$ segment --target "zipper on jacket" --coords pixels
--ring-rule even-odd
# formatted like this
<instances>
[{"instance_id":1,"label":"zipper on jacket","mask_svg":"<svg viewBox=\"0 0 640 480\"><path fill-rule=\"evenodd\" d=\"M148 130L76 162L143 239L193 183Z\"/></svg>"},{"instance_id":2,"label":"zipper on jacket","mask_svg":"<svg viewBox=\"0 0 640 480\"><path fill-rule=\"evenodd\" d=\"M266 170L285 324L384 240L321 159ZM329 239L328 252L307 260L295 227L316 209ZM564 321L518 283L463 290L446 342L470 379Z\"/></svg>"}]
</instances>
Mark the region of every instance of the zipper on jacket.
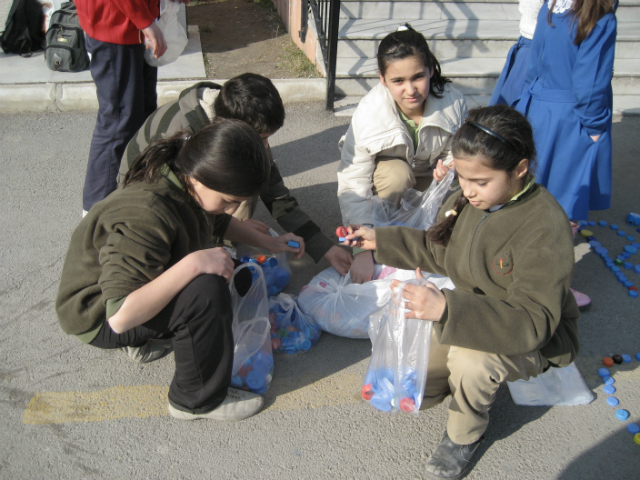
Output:
<instances>
[{"instance_id":1,"label":"zipper on jacket","mask_svg":"<svg viewBox=\"0 0 640 480\"><path fill-rule=\"evenodd\" d=\"M472 265L471 260L471 256L473 245L477 236L479 229L485 219L489 216L490 212L486 211L485 212L483 216L479 222L475 230L470 247L469 254L469 266L471 275L473 276Z\"/></svg>"}]
</instances>

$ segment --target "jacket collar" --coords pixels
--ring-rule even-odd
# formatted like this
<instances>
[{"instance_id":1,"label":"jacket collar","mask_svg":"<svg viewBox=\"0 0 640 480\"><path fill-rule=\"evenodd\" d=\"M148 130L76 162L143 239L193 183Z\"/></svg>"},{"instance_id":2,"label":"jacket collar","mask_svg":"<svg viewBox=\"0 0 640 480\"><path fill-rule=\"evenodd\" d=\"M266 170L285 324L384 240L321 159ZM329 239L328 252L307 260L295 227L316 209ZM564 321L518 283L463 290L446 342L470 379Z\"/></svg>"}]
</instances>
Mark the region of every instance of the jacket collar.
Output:
<instances>
[{"instance_id":1,"label":"jacket collar","mask_svg":"<svg viewBox=\"0 0 640 480\"><path fill-rule=\"evenodd\" d=\"M182 91L179 97L179 102L180 110L185 117L194 132L197 132L211 123L205 111L200 104L200 99L198 93L200 88L208 88L216 90L220 90L222 88L220 85L213 82L200 82Z\"/></svg>"}]
</instances>

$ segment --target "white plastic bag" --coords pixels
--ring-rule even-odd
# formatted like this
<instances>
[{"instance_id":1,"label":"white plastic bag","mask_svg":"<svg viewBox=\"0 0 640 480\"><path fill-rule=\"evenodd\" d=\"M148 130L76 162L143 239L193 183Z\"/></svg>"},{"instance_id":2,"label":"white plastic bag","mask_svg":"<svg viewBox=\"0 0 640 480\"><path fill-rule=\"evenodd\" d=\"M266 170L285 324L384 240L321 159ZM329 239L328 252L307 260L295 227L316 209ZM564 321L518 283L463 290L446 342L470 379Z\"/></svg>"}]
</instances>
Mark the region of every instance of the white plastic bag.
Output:
<instances>
[{"instance_id":1,"label":"white plastic bag","mask_svg":"<svg viewBox=\"0 0 640 480\"><path fill-rule=\"evenodd\" d=\"M291 269L288 263L286 251L275 255L269 252L244 244L242 244L237 247L236 253L242 263L256 263L261 265L265 279L268 296L275 296L289 283L292 274ZM273 238L279 236L272 228L268 231Z\"/></svg>"},{"instance_id":2,"label":"white plastic bag","mask_svg":"<svg viewBox=\"0 0 640 480\"><path fill-rule=\"evenodd\" d=\"M399 209L394 203L381 199L377 196L373 197L374 206L373 211L374 224L378 227L397 225L418 229L427 230L435 221L437 213L452 182L455 174L453 170L449 170L441 182L433 182L425 192L421 192L414 189L409 189L402 200Z\"/></svg>"},{"instance_id":3,"label":"white plastic bag","mask_svg":"<svg viewBox=\"0 0 640 480\"><path fill-rule=\"evenodd\" d=\"M384 309L378 327L374 332L372 355L363 384L361 396L377 409L386 412L394 412L400 410L410 413L418 414L424 394L428 365L432 326L433 322L415 319L406 319L403 295L405 284L424 285L430 281L424 279L402 282L393 293L391 300Z\"/></svg>"},{"instance_id":4,"label":"white plastic bag","mask_svg":"<svg viewBox=\"0 0 640 480\"><path fill-rule=\"evenodd\" d=\"M321 333L320 328L306 315L302 313L293 297L285 293L282 293L269 299L269 319L271 326L271 336L272 348L274 352L284 352L290 354L308 351L312 346L317 344Z\"/></svg>"},{"instance_id":5,"label":"white plastic bag","mask_svg":"<svg viewBox=\"0 0 640 480\"><path fill-rule=\"evenodd\" d=\"M589 404L593 401L594 395L588 387L574 363L572 363L566 367L560 368L550 368L545 372L527 381L521 379L514 382L507 382L514 403L518 405L533 406L568 406Z\"/></svg>"},{"instance_id":6,"label":"white plastic bag","mask_svg":"<svg viewBox=\"0 0 640 480\"><path fill-rule=\"evenodd\" d=\"M186 47L188 42L187 34L178 20L178 14L180 6L179 2L167 1L160 15L160 19L157 21L157 25L162 32L164 36L167 46L165 53L156 60L151 49L147 48L145 51L145 60L149 65L157 67L169 64L175 61L182 53ZM145 45L149 45L149 39L145 38Z\"/></svg>"},{"instance_id":7,"label":"white plastic bag","mask_svg":"<svg viewBox=\"0 0 640 480\"><path fill-rule=\"evenodd\" d=\"M273 374L273 358L270 335L270 326L268 314L268 302L264 277L262 270L259 265L248 263L235 268L234 277L241 269L250 269L253 281L251 287L243 297L237 293L233 280L230 284L233 312L233 319L232 328L234 340L234 361L232 371L231 386L255 392L261 394L265 393L269 387Z\"/></svg>"}]
</instances>

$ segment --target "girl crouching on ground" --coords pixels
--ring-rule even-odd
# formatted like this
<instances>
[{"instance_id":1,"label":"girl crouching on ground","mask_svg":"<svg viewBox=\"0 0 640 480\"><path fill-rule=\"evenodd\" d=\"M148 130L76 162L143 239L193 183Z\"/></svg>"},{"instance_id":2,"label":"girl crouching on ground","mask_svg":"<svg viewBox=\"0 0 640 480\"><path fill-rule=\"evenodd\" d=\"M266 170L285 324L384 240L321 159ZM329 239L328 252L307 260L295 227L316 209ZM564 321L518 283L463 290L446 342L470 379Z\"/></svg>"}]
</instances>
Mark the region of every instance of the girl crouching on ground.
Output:
<instances>
[{"instance_id":1,"label":"girl crouching on ground","mask_svg":"<svg viewBox=\"0 0 640 480\"><path fill-rule=\"evenodd\" d=\"M439 62L430 50L423 35L407 25L386 36L380 44L377 55L380 82L360 101L347 132L341 140L341 160L338 170L338 197L344 224L373 225L373 194L398 205L409 188L425 191L433 179L440 181L449 170L442 164L451 161L451 139L467 115L467 108L462 94L450 85L450 80L442 75ZM374 268L373 258L370 252L355 248L350 273L353 282L362 283L371 280Z\"/></svg>"},{"instance_id":2,"label":"girl crouching on ground","mask_svg":"<svg viewBox=\"0 0 640 480\"><path fill-rule=\"evenodd\" d=\"M578 354L577 304L569 289L574 267L572 233L564 210L547 190L536 183L532 173L535 151L531 127L523 116L506 105L472 109L467 120L454 137L452 151L461 189L444 203L438 215L439 222L427 232L403 227L371 228L350 225L349 243L372 251L378 263L405 269L418 267L418 277L421 269L450 277L457 289L440 291L433 286L407 286L404 294L409 312L406 317L435 322L423 406L428 408L438 404L448 395L452 396L447 427L442 441L427 463L426 471L433 478L460 478L468 471L471 459L481 442L489 420L488 411L502 382L533 378L550 367L561 367L570 364Z\"/></svg>"},{"instance_id":3,"label":"girl crouching on ground","mask_svg":"<svg viewBox=\"0 0 640 480\"><path fill-rule=\"evenodd\" d=\"M285 250L287 240L302 241L292 233L273 238L248 227L231 216L241 202L256 194L268 183L270 166L261 137L249 126L237 120L224 120L213 124L190 136L184 132L149 146L126 176L123 187L92 207L73 233L64 266L56 303L56 310L63 330L96 347L107 349L121 348L139 362L153 361L172 349L175 353L175 374L169 390L169 410L174 417L181 419L208 418L220 420L241 420L259 411L263 403L262 396L229 388L233 363L232 308L228 284L234 272L234 262L227 250L212 247L215 235L278 252ZM251 282L245 275L235 282L239 292L248 290L248 285L238 285L238 281Z\"/></svg>"}]
</instances>

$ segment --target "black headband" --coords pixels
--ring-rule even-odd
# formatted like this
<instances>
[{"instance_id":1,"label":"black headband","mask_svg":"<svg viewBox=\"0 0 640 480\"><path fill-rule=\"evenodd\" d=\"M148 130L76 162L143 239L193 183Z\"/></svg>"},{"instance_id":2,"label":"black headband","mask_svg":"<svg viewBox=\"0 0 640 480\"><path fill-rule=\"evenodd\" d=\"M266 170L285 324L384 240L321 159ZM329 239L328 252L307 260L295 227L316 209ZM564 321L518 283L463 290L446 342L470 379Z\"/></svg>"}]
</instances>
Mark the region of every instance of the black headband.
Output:
<instances>
[{"instance_id":1,"label":"black headband","mask_svg":"<svg viewBox=\"0 0 640 480\"><path fill-rule=\"evenodd\" d=\"M467 123L471 125L480 130L488 135L493 137L497 139L503 143L508 145L512 147L517 153L521 150L516 146L516 144L493 131L487 127L473 121L467 120Z\"/></svg>"}]
</instances>

